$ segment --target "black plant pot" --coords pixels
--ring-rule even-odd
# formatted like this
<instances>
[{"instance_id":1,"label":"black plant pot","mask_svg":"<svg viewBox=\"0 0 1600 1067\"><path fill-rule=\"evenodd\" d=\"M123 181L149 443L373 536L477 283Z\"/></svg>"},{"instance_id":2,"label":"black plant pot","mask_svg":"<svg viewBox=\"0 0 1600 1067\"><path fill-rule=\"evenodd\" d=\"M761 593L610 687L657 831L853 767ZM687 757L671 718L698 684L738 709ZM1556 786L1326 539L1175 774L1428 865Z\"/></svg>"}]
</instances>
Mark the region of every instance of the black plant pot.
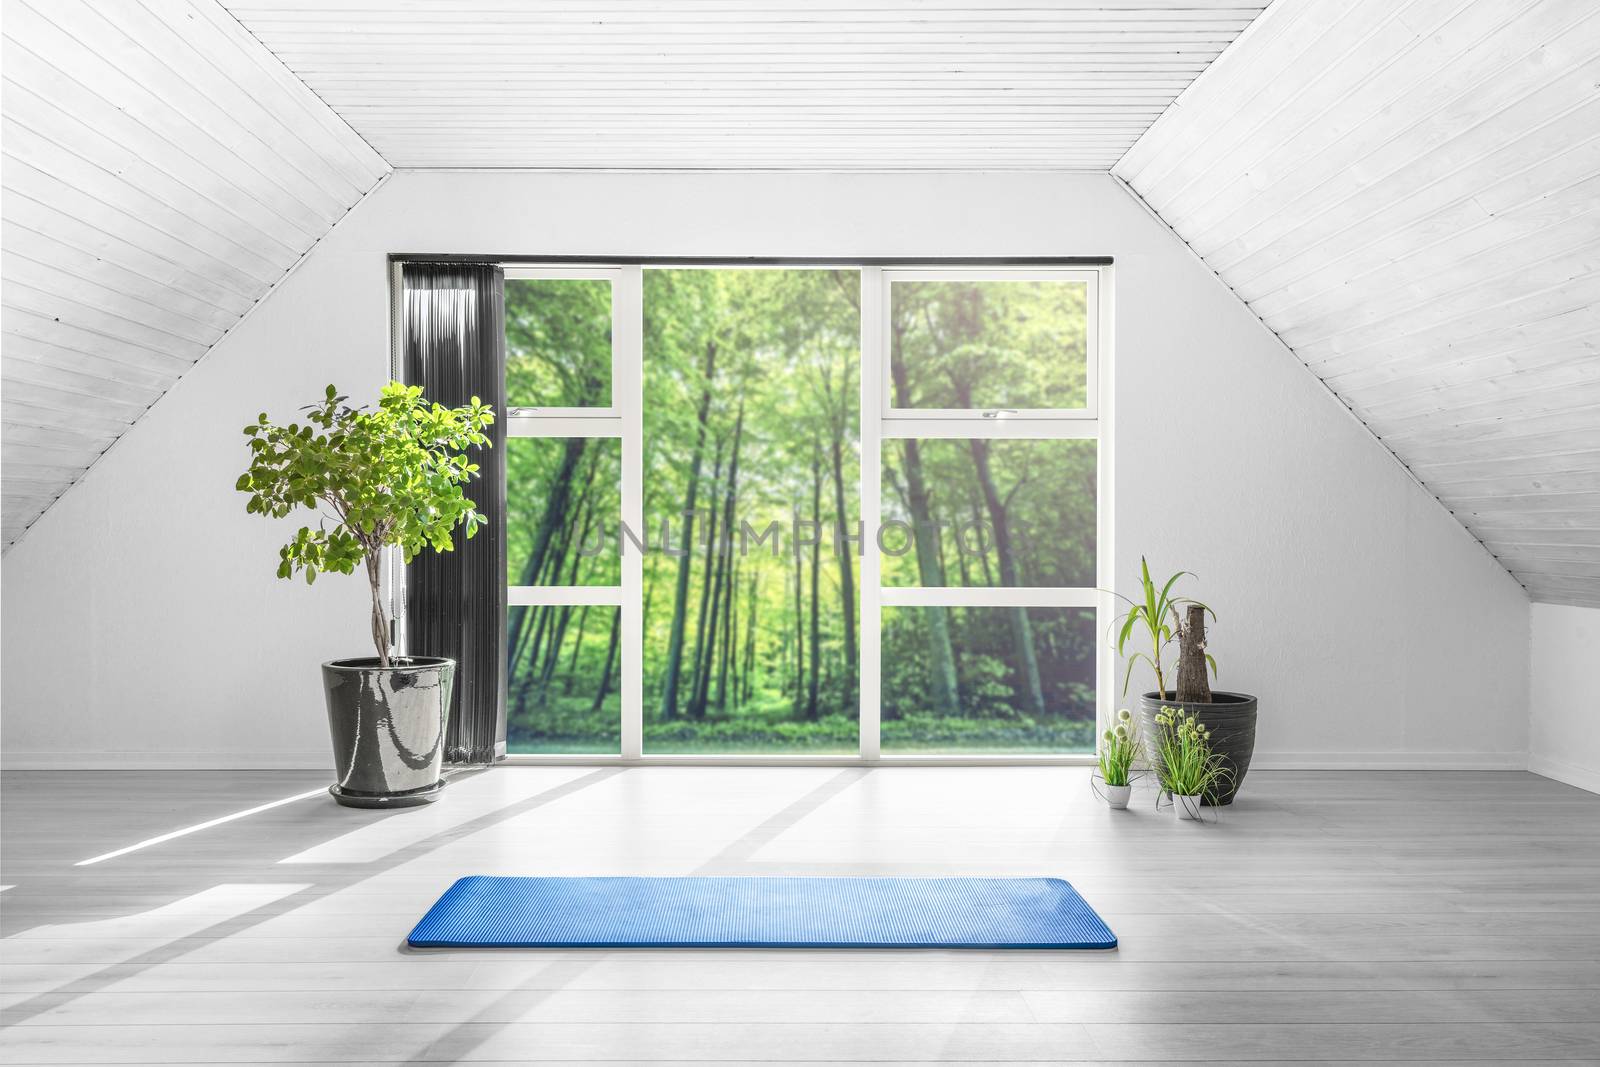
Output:
<instances>
[{"instance_id":1,"label":"black plant pot","mask_svg":"<svg viewBox=\"0 0 1600 1067\"><path fill-rule=\"evenodd\" d=\"M322 665L337 780L329 791L340 804L353 807L384 808L410 806L432 802L443 787L440 769L456 661L430 657L394 657L385 669L375 657L330 661Z\"/></svg>"},{"instance_id":2,"label":"black plant pot","mask_svg":"<svg viewBox=\"0 0 1600 1067\"><path fill-rule=\"evenodd\" d=\"M1211 703L1177 701L1155 692L1144 693L1141 699L1141 723L1146 755L1154 767L1158 760L1157 740L1160 731L1155 718L1162 707L1176 708L1195 715L1200 723L1210 729L1212 750L1224 760L1230 776L1225 788L1214 800L1208 799L1207 804L1226 805L1232 802L1248 771L1253 751L1257 718L1257 698L1251 695L1214 690Z\"/></svg>"}]
</instances>

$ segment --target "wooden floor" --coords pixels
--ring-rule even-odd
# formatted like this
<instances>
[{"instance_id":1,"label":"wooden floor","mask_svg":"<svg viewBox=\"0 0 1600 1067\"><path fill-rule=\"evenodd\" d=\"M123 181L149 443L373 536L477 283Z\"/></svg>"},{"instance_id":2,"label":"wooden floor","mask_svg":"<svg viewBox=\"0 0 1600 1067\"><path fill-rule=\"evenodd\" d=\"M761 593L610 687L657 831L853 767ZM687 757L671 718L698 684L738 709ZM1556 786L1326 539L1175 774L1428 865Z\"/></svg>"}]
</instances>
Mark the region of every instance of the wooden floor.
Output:
<instances>
[{"instance_id":1,"label":"wooden floor","mask_svg":"<svg viewBox=\"0 0 1600 1067\"><path fill-rule=\"evenodd\" d=\"M1212 825L1178 824L1143 792L1129 812L1107 812L1090 793L1086 771L1062 768L512 768L457 776L438 806L403 812L353 812L317 795L84 867L78 861L318 786L321 776L303 773L15 773L4 776L3 1051L5 1063L873 1062L1600 1062L1600 797L1525 773L1253 773L1238 804ZM402 938L451 880L468 873L584 874L1055 875L1071 880L1121 937L1117 952L513 951L406 954Z\"/></svg>"}]
</instances>

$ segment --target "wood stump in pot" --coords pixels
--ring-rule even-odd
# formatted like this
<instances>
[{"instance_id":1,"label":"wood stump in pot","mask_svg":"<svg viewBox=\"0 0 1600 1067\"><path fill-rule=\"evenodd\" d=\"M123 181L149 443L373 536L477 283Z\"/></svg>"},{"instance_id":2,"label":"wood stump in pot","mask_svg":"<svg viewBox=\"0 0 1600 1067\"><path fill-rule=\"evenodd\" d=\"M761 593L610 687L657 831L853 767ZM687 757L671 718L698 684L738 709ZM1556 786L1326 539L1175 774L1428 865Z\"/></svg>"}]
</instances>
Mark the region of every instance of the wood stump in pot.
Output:
<instances>
[{"instance_id":1,"label":"wood stump in pot","mask_svg":"<svg viewBox=\"0 0 1600 1067\"><path fill-rule=\"evenodd\" d=\"M1154 766L1159 760L1159 727L1155 720L1162 707L1170 707L1195 716L1211 733L1212 751L1222 758L1230 774L1226 787L1210 803L1225 805L1232 802L1247 772L1253 752L1257 714L1257 699L1249 694L1211 691L1207 671L1209 659L1205 651L1204 606L1189 603L1184 620L1177 631L1180 653L1175 692L1168 694L1156 692L1145 693L1141 699L1141 721L1145 742L1145 750Z\"/></svg>"}]
</instances>

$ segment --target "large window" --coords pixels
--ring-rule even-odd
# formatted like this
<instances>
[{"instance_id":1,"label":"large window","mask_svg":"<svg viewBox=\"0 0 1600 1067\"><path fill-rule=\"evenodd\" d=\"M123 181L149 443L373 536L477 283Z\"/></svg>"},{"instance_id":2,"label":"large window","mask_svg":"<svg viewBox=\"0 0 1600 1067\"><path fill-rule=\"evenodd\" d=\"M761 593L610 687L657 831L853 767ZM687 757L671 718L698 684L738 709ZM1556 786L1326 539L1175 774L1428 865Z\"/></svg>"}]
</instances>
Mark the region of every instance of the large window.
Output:
<instances>
[{"instance_id":1,"label":"large window","mask_svg":"<svg viewBox=\"0 0 1600 1067\"><path fill-rule=\"evenodd\" d=\"M852 544L839 547L836 530L854 531L859 520L859 272L852 270L647 269L644 273L644 399L645 513L659 544L644 560L644 753L854 754L859 746L857 557Z\"/></svg>"},{"instance_id":2,"label":"large window","mask_svg":"<svg viewBox=\"0 0 1600 1067\"><path fill-rule=\"evenodd\" d=\"M882 393L877 486L884 528L903 535L880 555L880 741L882 753L1055 753L1093 750L1097 715L1099 568L1098 314L1099 274L1091 271L906 269L882 272L883 299L878 302Z\"/></svg>"},{"instance_id":3,"label":"large window","mask_svg":"<svg viewBox=\"0 0 1600 1067\"><path fill-rule=\"evenodd\" d=\"M508 751L527 755L907 757L1089 753L1110 675L1104 641L1107 451L1102 435L1105 269L600 266L507 267Z\"/></svg>"},{"instance_id":4,"label":"large window","mask_svg":"<svg viewBox=\"0 0 1600 1067\"><path fill-rule=\"evenodd\" d=\"M625 469L637 442L627 432L625 389L617 374L619 353L627 350L637 307L635 276L616 268L585 270L506 269L506 393L509 407L506 466L508 607L507 622L507 749L511 754L622 754L630 646L626 633L636 618L617 540L625 503L637 486Z\"/></svg>"}]
</instances>

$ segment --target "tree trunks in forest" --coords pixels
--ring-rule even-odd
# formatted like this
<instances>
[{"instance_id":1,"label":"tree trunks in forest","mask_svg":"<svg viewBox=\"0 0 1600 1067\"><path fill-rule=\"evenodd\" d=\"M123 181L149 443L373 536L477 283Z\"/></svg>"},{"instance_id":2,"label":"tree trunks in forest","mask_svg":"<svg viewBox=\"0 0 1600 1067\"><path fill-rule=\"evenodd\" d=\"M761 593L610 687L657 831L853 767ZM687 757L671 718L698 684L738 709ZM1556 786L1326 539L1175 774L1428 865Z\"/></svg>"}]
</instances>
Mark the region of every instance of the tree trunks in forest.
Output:
<instances>
[{"instance_id":1,"label":"tree trunks in forest","mask_svg":"<svg viewBox=\"0 0 1600 1067\"><path fill-rule=\"evenodd\" d=\"M708 623L713 605L713 597L721 589L714 584L714 560L718 558L719 515L714 498L712 504L707 510L707 521L702 536L705 542L704 563L695 643L691 665L689 701L687 711L689 718L702 718L704 713L703 689L708 668L707 655L710 649L707 640ZM711 488L713 493L721 479L723 442L719 440L716 449Z\"/></svg>"},{"instance_id":2,"label":"tree trunks in forest","mask_svg":"<svg viewBox=\"0 0 1600 1067\"><path fill-rule=\"evenodd\" d=\"M590 709L591 714L599 711L611 689L618 651L621 609L614 609L605 663L601 676L601 681Z\"/></svg>"},{"instance_id":3,"label":"tree trunks in forest","mask_svg":"<svg viewBox=\"0 0 1600 1067\"><path fill-rule=\"evenodd\" d=\"M851 547L846 539L848 518L843 469L843 433L835 433L831 446L831 464L834 487L836 527L835 547L840 566L840 596L843 613L844 648L847 683L847 691L854 692L858 675L854 568Z\"/></svg>"},{"instance_id":4,"label":"tree trunks in forest","mask_svg":"<svg viewBox=\"0 0 1600 1067\"><path fill-rule=\"evenodd\" d=\"M913 522L913 542L920 583L925 589L945 585L938 541L938 529L932 518L930 500L922 470L919 442L912 438L903 439L906 504ZM929 662L929 691L934 713L942 717L955 717L959 712L959 691L946 607L926 607L921 609L928 628ZM905 368L901 361L890 361L896 406L911 407L910 389ZM905 328L896 324L897 337Z\"/></svg>"},{"instance_id":5,"label":"tree trunks in forest","mask_svg":"<svg viewBox=\"0 0 1600 1067\"><path fill-rule=\"evenodd\" d=\"M810 635L811 657L806 706L806 718L813 721L819 717L820 624L819 601L820 553L823 527L820 510L822 480L820 450L814 441L812 469L813 476L812 517L814 538L811 548L810 603Z\"/></svg>"},{"instance_id":6,"label":"tree trunks in forest","mask_svg":"<svg viewBox=\"0 0 1600 1067\"><path fill-rule=\"evenodd\" d=\"M698 629L688 715L693 718L704 718L711 701L711 680L714 673L726 673L728 618L733 608L730 582L734 561L733 525L736 511L739 455L743 430L742 405L734 428L730 460L722 500L708 507L707 539ZM713 486L721 483L721 447L719 442ZM719 681L717 704L721 707L725 700L726 685L725 676Z\"/></svg>"},{"instance_id":7,"label":"tree trunks in forest","mask_svg":"<svg viewBox=\"0 0 1600 1067\"><path fill-rule=\"evenodd\" d=\"M561 527L570 499L573 476L589 442L583 438L568 438L565 442L560 463L551 483L551 493L542 512L529 555L525 562L520 577L514 584L526 586L536 584L538 575L543 571L551 542ZM512 609L507 638L508 655L514 658L521 644L528 613L526 608Z\"/></svg>"},{"instance_id":8,"label":"tree trunks in forest","mask_svg":"<svg viewBox=\"0 0 1600 1067\"><path fill-rule=\"evenodd\" d=\"M668 721L676 718L684 637L685 611L687 603L693 542L693 520L715 372L716 346L715 341L708 341L705 350L702 391L697 416L697 432L685 501L684 530L682 535L672 619L661 708L661 720Z\"/></svg>"},{"instance_id":9,"label":"tree trunks in forest","mask_svg":"<svg viewBox=\"0 0 1600 1067\"><path fill-rule=\"evenodd\" d=\"M793 584L795 623L794 632L795 654L795 672L793 682L793 705L796 718L804 717L805 666L804 604L802 588L803 574L803 555L797 542L793 547L794 565L794 580ZM798 529L801 520L796 509L794 527Z\"/></svg>"},{"instance_id":10,"label":"tree trunks in forest","mask_svg":"<svg viewBox=\"0 0 1600 1067\"><path fill-rule=\"evenodd\" d=\"M975 438L968 441L978 480L994 535L1001 585L1011 587L1019 585L1014 558L1007 507L996 489L990 464L990 443L987 439ZM1040 674L1032 627L1026 608L1018 606L1008 610L1018 662L1018 670L1025 689L1029 709L1035 716L1044 717L1045 708Z\"/></svg>"},{"instance_id":11,"label":"tree trunks in forest","mask_svg":"<svg viewBox=\"0 0 1600 1067\"><path fill-rule=\"evenodd\" d=\"M737 698L740 704L748 703L753 693L755 670L755 658L758 615L760 574L758 570L751 574L747 597L747 608L745 628L746 632Z\"/></svg>"}]
</instances>

